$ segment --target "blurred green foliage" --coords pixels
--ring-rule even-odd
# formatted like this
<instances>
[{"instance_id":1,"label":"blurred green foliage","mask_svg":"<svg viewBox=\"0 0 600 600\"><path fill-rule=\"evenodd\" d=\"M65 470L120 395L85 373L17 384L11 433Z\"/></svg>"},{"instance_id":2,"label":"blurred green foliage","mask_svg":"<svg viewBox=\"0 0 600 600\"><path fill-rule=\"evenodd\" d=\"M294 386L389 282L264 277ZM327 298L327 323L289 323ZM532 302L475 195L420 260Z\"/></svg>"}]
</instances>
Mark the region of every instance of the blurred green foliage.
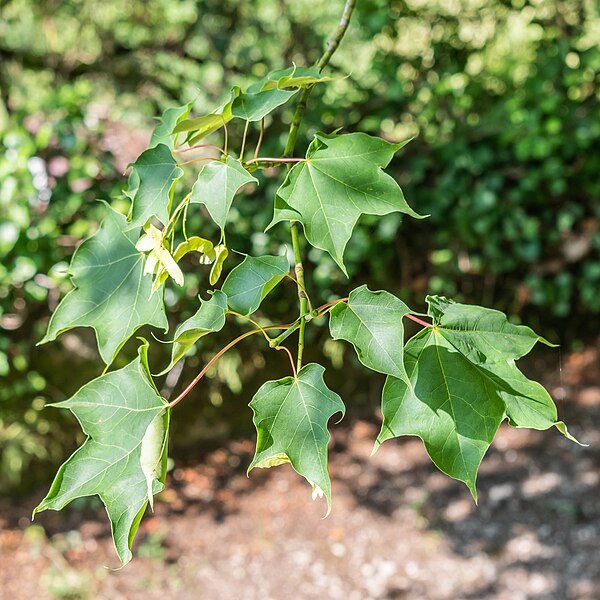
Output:
<instances>
[{"instance_id":1,"label":"blurred green foliage","mask_svg":"<svg viewBox=\"0 0 600 600\"><path fill-rule=\"evenodd\" d=\"M350 29L331 66L334 73L345 76L314 92L300 140L304 147L314 130L342 128L381 135L393 141L418 136L391 165L413 207L432 218L404 227L399 215L364 219L347 250L350 279L401 294L418 309L426 291L526 314L529 322L554 339L567 330L576 314L589 325L581 335L592 334L600 312L600 17L596 0L360 0ZM299 0L238 2L234 0L106 0L100 3L87 0L6 0L0 8L0 484L18 486L26 470L32 482L45 464L62 459L73 435L59 411L41 410L47 401L63 399L100 370L88 332L64 335L61 342L36 349L51 310L70 285L64 271L78 242L94 231L104 211L97 199L109 200L125 211L123 170L145 148L154 118L165 108L192 100L199 115L216 104L232 84L245 85L276 68L314 62L338 19L343 1ZM225 394L236 393L266 363L261 349L249 345L229 355L205 389L201 420L189 425L180 443L211 435L226 435L237 427L239 408L229 410L230 421L217 416ZM289 242L283 225L268 237L259 233L272 216L267 198L276 190L277 178L269 174L247 201L234 206L228 240L233 249L264 254ZM332 293L347 292L348 283L327 255L312 249L309 255L313 296L324 303ZM174 323L193 313L196 293L207 286L203 274L192 274L184 291L168 293ZM289 106L278 120L269 120L264 155L279 155L291 115ZM198 211L194 226L200 235L215 236L214 226ZM209 347L187 361L182 381L210 354ZM289 290L275 296L283 315L295 300ZM325 354L339 368L342 358L333 342ZM178 383L176 378L165 383L167 391ZM165 360L159 348L154 359Z\"/></svg>"}]
</instances>

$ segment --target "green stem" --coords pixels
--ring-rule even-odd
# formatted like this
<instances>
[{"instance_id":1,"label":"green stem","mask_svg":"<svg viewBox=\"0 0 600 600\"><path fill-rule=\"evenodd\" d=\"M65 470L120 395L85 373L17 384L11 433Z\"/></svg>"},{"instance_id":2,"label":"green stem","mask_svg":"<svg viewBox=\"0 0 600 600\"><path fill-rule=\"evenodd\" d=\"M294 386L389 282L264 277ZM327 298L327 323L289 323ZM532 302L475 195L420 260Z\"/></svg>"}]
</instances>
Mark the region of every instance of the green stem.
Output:
<instances>
[{"instance_id":1,"label":"green stem","mask_svg":"<svg viewBox=\"0 0 600 600\"><path fill-rule=\"evenodd\" d=\"M273 348L279 346L280 344L297 330L299 329L301 320L297 319L293 324L288 327L285 331L276 338L272 338L268 345Z\"/></svg>"},{"instance_id":2,"label":"green stem","mask_svg":"<svg viewBox=\"0 0 600 600\"><path fill-rule=\"evenodd\" d=\"M299 330L297 364L297 370L301 370L304 345L306 321L305 317L308 313L308 305L305 290L304 270L299 239L299 226L298 221L291 221L290 228L295 261L295 271L298 284L299 310ZM345 34L357 0L346 0L343 13L335 33L328 41L325 51L316 64L319 71L327 66ZM289 158L293 156L298 133L312 89L312 85L303 90L291 123L284 151L283 156Z\"/></svg>"},{"instance_id":3,"label":"green stem","mask_svg":"<svg viewBox=\"0 0 600 600\"><path fill-rule=\"evenodd\" d=\"M335 33L332 37L328 40L326 50L317 62L316 66L320 72L327 66L345 34L349 24L350 19L356 5L357 0L347 0L345 4L343 13ZM303 90L292 120L284 152L284 157L291 157L293 154L300 125L302 121L313 86L309 86Z\"/></svg>"},{"instance_id":4,"label":"green stem","mask_svg":"<svg viewBox=\"0 0 600 600\"><path fill-rule=\"evenodd\" d=\"M295 263L295 273L298 284L299 310L299 316L300 320L298 346L297 363L297 370L301 370L304 345L304 335L306 323L305 316L308 312L308 306L307 297L305 291L304 271L300 246L298 221L292 221L290 226Z\"/></svg>"}]
</instances>

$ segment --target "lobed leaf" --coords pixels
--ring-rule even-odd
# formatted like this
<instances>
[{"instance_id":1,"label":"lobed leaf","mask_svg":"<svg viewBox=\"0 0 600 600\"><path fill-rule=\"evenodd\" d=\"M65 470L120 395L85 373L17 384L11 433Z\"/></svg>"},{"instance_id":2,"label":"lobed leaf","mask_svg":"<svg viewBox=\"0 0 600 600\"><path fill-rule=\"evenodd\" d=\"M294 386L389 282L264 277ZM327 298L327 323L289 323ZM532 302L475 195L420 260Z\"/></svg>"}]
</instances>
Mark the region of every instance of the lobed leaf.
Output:
<instances>
[{"instance_id":1,"label":"lobed leaf","mask_svg":"<svg viewBox=\"0 0 600 600\"><path fill-rule=\"evenodd\" d=\"M198 175L191 192L190 203L204 204L213 220L224 231L229 212L234 198L240 188L251 182L258 183L258 180L254 177L241 165L240 161L228 156L225 162L215 161L204 165Z\"/></svg>"},{"instance_id":2,"label":"lobed leaf","mask_svg":"<svg viewBox=\"0 0 600 600\"><path fill-rule=\"evenodd\" d=\"M151 296L152 280L144 275L144 256L136 250L137 233L129 230L127 219L107 205L107 214L98 232L86 241L76 250L69 269L75 288L66 295L51 317L46 335L39 343L43 344L54 340L63 332L78 326L94 328L101 357L106 364L110 364L122 346L141 325L148 324L168 330L168 324L161 295Z\"/></svg>"},{"instance_id":3,"label":"lobed leaf","mask_svg":"<svg viewBox=\"0 0 600 600\"><path fill-rule=\"evenodd\" d=\"M327 427L329 419L337 412L345 413L345 407L340 397L326 387L323 378L324 368L320 365L312 363L303 367L297 374L297 378L289 377L263 384L252 399L250 406L254 413L253 420L257 430L256 452L248 472L255 468L267 468L289 462L295 470L311 484L316 492L322 492L326 498L329 512L331 508L331 487L327 464L328 444L330 437Z\"/></svg>"},{"instance_id":4,"label":"lobed leaf","mask_svg":"<svg viewBox=\"0 0 600 600\"><path fill-rule=\"evenodd\" d=\"M302 222L307 239L313 246L328 251L346 275L343 257L345 247L361 214L384 215L393 212L400 212L420 218L407 204L401 189L392 177L383 172L393 156L404 144L395 144L361 133L354 133L341 135L317 133L306 154L306 161L295 164L277 192L273 218L268 228L283 220L297 220Z\"/></svg>"},{"instance_id":5,"label":"lobed leaf","mask_svg":"<svg viewBox=\"0 0 600 600\"><path fill-rule=\"evenodd\" d=\"M71 399L51 405L60 408L68 408L75 415L87 437L86 441L60 468L47 495L35 509L33 514L46 510L60 510L76 498L98 495L104 504L111 524L113 538L118 555L123 564L131 559L131 546L141 518L151 497L163 489L166 475L167 443L169 419L168 403L158 394L150 378L147 361L147 343L140 347L138 357L122 369L101 376L82 387Z\"/></svg>"},{"instance_id":6,"label":"lobed leaf","mask_svg":"<svg viewBox=\"0 0 600 600\"><path fill-rule=\"evenodd\" d=\"M457 303L444 297L434 296L426 296L429 307L429 314L434 317L437 326L442 335L458 348L474 362L494 362L498 360L515 360L529 353L537 341L545 344L552 346L548 341L541 337L528 327L511 324L503 312L482 307Z\"/></svg>"},{"instance_id":7,"label":"lobed leaf","mask_svg":"<svg viewBox=\"0 0 600 600\"><path fill-rule=\"evenodd\" d=\"M152 134L148 148L152 148L162 143L173 150L175 146L176 135L172 133L177 124L186 118L192 108L192 102L179 107L171 107L166 109L158 120L159 124L155 128Z\"/></svg>"},{"instance_id":8,"label":"lobed leaf","mask_svg":"<svg viewBox=\"0 0 600 600\"><path fill-rule=\"evenodd\" d=\"M516 365L515 360L527 353L540 338L529 328L510 324L504 315L495 310L455 303L444 298L427 297L430 316L434 317L434 325L420 332L407 343L405 349L405 364L409 382L389 376L384 387L382 401L383 425L375 447L387 439L404 435L420 436L435 465L446 474L465 483L476 500L476 479L479 466L502 420L507 417L511 425L544 430L554 426L569 439L576 441L568 432L564 423L557 420L556 408L549 394L541 385L526 378Z\"/></svg>"},{"instance_id":9,"label":"lobed leaf","mask_svg":"<svg viewBox=\"0 0 600 600\"><path fill-rule=\"evenodd\" d=\"M256 311L267 294L289 273L290 265L286 256L264 256L258 257L246 256L243 262L230 272L222 286L222 291L226 294L229 307L234 311L244 315L248 315Z\"/></svg>"},{"instance_id":10,"label":"lobed leaf","mask_svg":"<svg viewBox=\"0 0 600 600\"><path fill-rule=\"evenodd\" d=\"M179 167L168 146L162 142L155 146L144 151L133 164L128 187L125 193L132 201L129 229L138 228L145 225L151 217L155 217L165 225L168 221L173 189L176 182L183 174L183 170Z\"/></svg>"},{"instance_id":11,"label":"lobed leaf","mask_svg":"<svg viewBox=\"0 0 600 600\"><path fill-rule=\"evenodd\" d=\"M333 339L343 339L352 343L362 364L375 371L408 381L403 359L404 335L403 317L411 311L405 303L386 291L372 292L364 285L351 292L347 303L343 302L336 304L330 315L330 331Z\"/></svg>"},{"instance_id":12,"label":"lobed leaf","mask_svg":"<svg viewBox=\"0 0 600 600\"><path fill-rule=\"evenodd\" d=\"M390 438L405 435L415 435L421 437L434 464L447 475L466 483L475 499L477 495L475 484L478 468L504 416L505 407L494 384L434 329L427 329L411 339L405 346L405 364L410 383L389 376L384 387L382 401L383 425L377 440L377 445Z\"/></svg>"}]
</instances>

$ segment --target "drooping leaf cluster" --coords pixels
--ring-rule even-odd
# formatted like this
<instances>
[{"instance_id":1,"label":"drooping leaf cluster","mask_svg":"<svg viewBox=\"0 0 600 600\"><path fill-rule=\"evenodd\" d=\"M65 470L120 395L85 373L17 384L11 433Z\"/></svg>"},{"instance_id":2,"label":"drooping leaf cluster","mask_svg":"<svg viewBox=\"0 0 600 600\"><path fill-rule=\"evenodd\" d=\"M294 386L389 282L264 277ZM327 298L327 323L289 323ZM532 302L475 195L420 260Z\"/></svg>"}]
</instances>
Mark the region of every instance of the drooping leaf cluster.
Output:
<instances>
[{"instance_id":1,"label":"drooping leaf cluster","mask_svg":"<svg viewBox=\"0 0 600 600\"><path fill-rule=\"evenodd\" d=\"M170 363L158 373L164 375L206 336L223 328L229 314L253 328L215 355L215 360L233 343L256 332L263 335L271 348L281 349L290 336L299 330L298 364L288 349L293 375L265 383L250 401L257 433L256 453L248 470L288 463L312 485L313 497L324 496L331 510L331 484L328 469L329 419L347 409L340 397L326 386L322 365L300 363L304 329L314 319L329 318L331 338L351 342L363 366L387 376L382 395L383 424L375 446L395 436L419 435L437 468L466 484L475 498L478 467L503 419L514 426L547 429L554 426L569 436L547 391L521 373L515 363L541 339L529 328L511 324L501 312L456 303L441 297L426 297L432 322L405 344L404 320L414 312L401 300L387 291L371 291L364 285L353 290L348 297L314 308L301 275L303 268L296 240L292 234L294 269L287 255L246 256L239 261L227 244L230 210L247 186L261 182L253 173L266 166L289 166L275 197L270 228L285 221L302 230L309 244L329 253L345 274L344 251L362 214L381 216L394 212L421 218L407 203L399 185L384 169L406 142L396 144L362 133L316 133L304 158L261 159L257 145L254 158L246 160L242 149L236 154L225 129L236 118L246 122L243 142L251 123L260 122L261 140L265 117L303 90L328 81L316 67L294 67L273 72L244 91L234 87L226 102L204 115L190 117L191 105L166 110L147 148L131 166L126 196L132 201L127 217L109 207L99 231L76 250L70 269L74 288L61 302L50 321L44 343L77 326L94 328L100 354L108 369L125 342L143 325L169 329L162 293L171 280L180 286L185 276L178 262L188 254L193 256L210 298L201 300L195 314L174 329ZM158 395L147 360L148 342L142 342L138 358L122 369L105 373L82 388L71 399L56 405L73 411L89 438L58 471L50 492L35 510L60 509L77 497L99 495L106 506L120 560L128 562L135 533L146 507L165 484L169 413L189 390L170 402ZM286 279L295 284L301 300L299 317L290 325L260 324L266 312L255 316L269 293ZM212 240L186 232L187 213L204 210L219 228L220 238ZM190 190L181 190L181 143L193 152L219 151L217 156L204 154L184 163L202 164ZM224 148L195 142L224 128ZM215 289L224 269L228 273L219 289Z\"/></svg>"}]
</instances>

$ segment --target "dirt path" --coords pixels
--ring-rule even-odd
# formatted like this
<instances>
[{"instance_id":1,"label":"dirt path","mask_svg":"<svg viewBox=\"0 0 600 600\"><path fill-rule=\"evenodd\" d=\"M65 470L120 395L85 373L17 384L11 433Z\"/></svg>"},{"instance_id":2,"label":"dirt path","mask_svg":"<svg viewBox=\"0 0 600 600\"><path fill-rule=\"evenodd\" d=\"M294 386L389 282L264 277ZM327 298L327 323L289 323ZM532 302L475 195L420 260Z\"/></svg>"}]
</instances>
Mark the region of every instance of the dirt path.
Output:
<instances>
[{"instance_id":1,"label":"dirt path","mask_svg":"<svg viewBox=\"0 0 600 600\"><path fill-rule=\"evenodd\" d=\"M331 455L334 502L332 514L323 521L324 501L311 502L309 486L287 467L243 475L252 453L252 441L241 441L208 456L202 465L174 469L168 491L161 495L154 515L144 519L132 564L117 572L99 565L116 565L106 521L93 504L59 514L46 513L31 527L27 518L34 501L22 507L0 505L0 599L10 600L53 598L219 600L406 599L433 600L482 599L507 600L600 600L600 380L598 351L590 349L566 358L561 379L552 375L545 381L559 402L560 413L590 448L579 448L555 432L538 433L504 427L483 463L479 483L479 508L474 505L465 487L444 477L430 464L419 440L388 441L373 458L369 457L377 427L361 421L335 435Z\"/></svg>"}]
</instances>

